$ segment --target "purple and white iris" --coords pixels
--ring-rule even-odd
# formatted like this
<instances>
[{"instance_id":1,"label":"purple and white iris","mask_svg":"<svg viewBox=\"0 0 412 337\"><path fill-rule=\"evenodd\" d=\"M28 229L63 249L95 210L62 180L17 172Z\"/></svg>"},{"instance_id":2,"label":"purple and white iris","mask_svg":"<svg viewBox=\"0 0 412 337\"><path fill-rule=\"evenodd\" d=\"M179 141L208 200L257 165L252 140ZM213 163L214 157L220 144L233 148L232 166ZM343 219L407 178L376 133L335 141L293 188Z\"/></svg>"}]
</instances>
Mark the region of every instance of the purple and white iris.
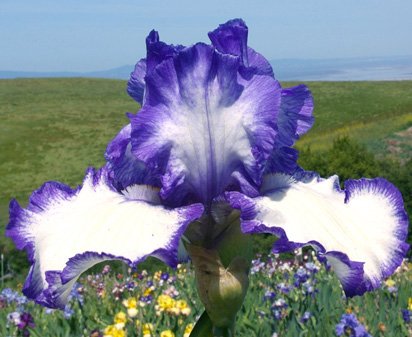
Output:
<instances>
[{"instance_id":1,"label":"purple and white iris","mask_svg":"<svg viewBox=\"0 0 412 337\"><path fill-rule=\"evenodd\" d=\"M222 241L230 226L236 223L244 234L271 233L279 237L273 248L273 252L285 252L310 244L333 266L348 296L356 295L375 288L399 266L409 246L405 242L408 229L408 223L401 195L393 185L381 178L349 180L341 191L336 175L326 180L311 172L306 172L297 165L297 151L291 147L313 124L313 98L305 85L284 89L275 78L269 62L261 55L247 46L248 28L242 20L236 19L223 24L209 34L211 44L198 43L189 47L169 45L160 41L157 32L152 31L146 39L147 57L138 62L128 84L128 93L142 106L138 113L129 115L130 121L110 143L106 153L107 164L99 170L88 169L82 186L74 189L57 182L48 182L32 194L28 206L22 209L14 199L10 204L10 220L6 232L19 249L26 249L31 266L23 291L26 296L46 306L63 308L79 275L100 261L118 259L130 264L136 264L153 255L174 267L184 254L184 245L188 243L212 249Z\"/></svg>"}]
</instances>

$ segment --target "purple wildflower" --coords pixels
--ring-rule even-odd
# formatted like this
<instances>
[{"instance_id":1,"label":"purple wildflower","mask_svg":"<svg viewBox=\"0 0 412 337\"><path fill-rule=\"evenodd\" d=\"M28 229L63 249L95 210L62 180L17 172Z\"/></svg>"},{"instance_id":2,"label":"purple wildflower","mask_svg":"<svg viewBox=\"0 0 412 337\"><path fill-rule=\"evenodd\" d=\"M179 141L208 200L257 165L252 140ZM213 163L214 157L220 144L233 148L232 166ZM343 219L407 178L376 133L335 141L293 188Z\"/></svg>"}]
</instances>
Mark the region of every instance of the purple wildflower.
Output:
<instances>
[{"instance_id":1,"label":"purple wildflower","mask_svg":"<svg viewBox=\"0 0 412 337\"><path fill-rule=\"evenodd\" d=\"M403 309L401 310L403 319L405 323L411 323L412 319L412 311L411 311L407 309Z\"/></svg>"},{"instance_id":2,"label":"purple wildflower","mask_svg":"<svg viewBox=\"0 0 412 337\"><path fill-rule=\"evenodd\" d=\"M300 319L300 322L305 323L309 320L311 316L312 316L310 312L307 311L305 312L304 313Z\"/></svg>"},{"instance_id":3,"label":"purple wildflower","mask_svg":"<svg viewBox=\"0 0 412 337\"><path fill-rule=\"evenodd\" d=\"M271 301L275 298L276 295L273 291L267 290L264 295L263 299L266 301L268 300Z\"/></svg>"},{"instance_id":4,"label":"purple wildflower","mask_svg":"<svg viewBox=\"0 0 412 337\"><path fill-rule=\"evenodd\" d=\"M20 323L17 325L19 329L24 330L22 329L30 328L34 328L35 326L34 320L31 314L27 312L23 312L21 315L20 319Z\"/></svg>"},{"instance_id":5,"label":"purple wildflower","mask_svg":"<svg viewBox=\"0 0 412 337\"><path fill-rule=\"evenodd\" d=\"M336 325L335 330L337 336L341 336L346 333L347 335L348 333L350 337L372 337L366 330L364 326L361 324L359 322L354 314L343 314L339 323Z\"/></svg>"}]
</instances>

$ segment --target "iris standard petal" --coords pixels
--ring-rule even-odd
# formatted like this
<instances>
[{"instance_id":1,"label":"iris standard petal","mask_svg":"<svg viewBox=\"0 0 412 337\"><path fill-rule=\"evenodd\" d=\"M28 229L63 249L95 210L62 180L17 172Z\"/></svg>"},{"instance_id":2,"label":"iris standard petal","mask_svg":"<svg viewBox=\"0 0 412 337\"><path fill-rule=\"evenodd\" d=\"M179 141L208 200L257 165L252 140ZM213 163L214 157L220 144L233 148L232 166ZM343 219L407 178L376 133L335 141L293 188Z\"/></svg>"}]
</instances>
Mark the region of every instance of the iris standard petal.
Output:
<instances>
[{"instance_id":1,"label":"iris standard petal","mask_svg":"<svg viewBox=\"0 0 412 337\"><path fill-rule=\"evenodd\" d=\"M258 233L265 232L275 234L281 238L274 245L274 252L288 251L304 245L312 245L323 255L334 268L348 296L359 295L380 285L382 280L390 275L401 263L409 247L405 242L408 230L408 220L399 191L391 184L382 178L353 180L346 181L344 191L340 190L337 176L326 179L321 179L314 175L304 173L295 177L279 174L268 176L261 190L262 196L252 200L237 192L231 192L228 197L232 206L241 210L242 228L245 233Z\"/></svg>"},{"instance_id":2,"label":"iris standard petal","mask_svg":"<svg viewBox=\"0 0 412 337\"><path fill-rule=\"evenodd\" d=\"M153 70L146 78L147 92L145 104L139 113L132 118L132 152L152 169L162 175L162 197L173 205L181 204L185 199L200 201L207 204L231 184L243 185L260 183L265 161L272 149L276 133L276 118L280 103L280 86L272 77L256 75L247 80L238 74L240 62L238 57L218 52L212 46L198 44L180 51L174 58L166 59Z\"/></svg>"},{"instance_id":3,"label":"iris standard petal","mask_svg":"<svg viewBox=\"0 0 412 337\"><path fill-rule=\"evenodd\" d=\"M248 27L242 19L234 19L220 25L213 31L208 34L211 41L218 51L240 57L241 65L246 68L241 70L241 72L246 78L252 74L266 75L274 77L272 68L269 62L260 54L255 51L247 45L248 31Z\"/></svg>"},{"instance_id":4,"label":"iris standard petal","mask_svg":"<svg viewBox=\"0 0 412 337\"><path fill-rule=\"evenodd\" d=\"M130 76L127 87L128 94L139 103L142 104L144 100L145 91L146 87L145 82L145 76L151 72L154 68L164 60L173 56L180 50L184 48L183 46L179 45L176 46L167 44L161 41L160 42L158 31L152 30L146 38L146 42L147 54L146 58L139 60Z\"/></svg>"},{"instance_id":5,"label":"iris standard petal","mask_svg":"<svg viewBox=\"0 0 412 337\"><path fill-rule=\"evenodd\" d=\"M180 238L189 223L201 216L204 208L198 204L172 210L156 204L159 200L157 191L145 186L131 186L120 194L108 184L107 173L104 169L97 172L89 170L82 186L75 190L59 183L49 182L32 194L29 204L25 209L21 208L15 200L10 203L10 222L7 227L6 235L12 238L19 249L26 249L31 263L31 268L23 290L26 296L50 307L64 307L72 286L81 273L100 261L116 259L135 264L143 260L149 255L155 256L171 265L177 264L177 254Z\"/></svg>"}]
</instances>

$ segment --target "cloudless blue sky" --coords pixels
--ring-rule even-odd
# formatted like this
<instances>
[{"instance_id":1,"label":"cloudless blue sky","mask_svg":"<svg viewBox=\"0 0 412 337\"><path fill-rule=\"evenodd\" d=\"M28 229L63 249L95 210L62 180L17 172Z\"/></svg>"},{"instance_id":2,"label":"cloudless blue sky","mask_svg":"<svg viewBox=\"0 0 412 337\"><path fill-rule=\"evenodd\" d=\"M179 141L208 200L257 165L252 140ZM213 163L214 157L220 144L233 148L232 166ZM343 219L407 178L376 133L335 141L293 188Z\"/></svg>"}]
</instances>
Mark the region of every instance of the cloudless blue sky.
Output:
<instances>
[{"instance_id":1,"label":"cloudless blue sky","mask_svg":"<svg viewBox=\"0 0 412 337\"><path fill-rule=\"evenodd\" d=\"M145 55L145 37L152 28L158 30L162 41L187 45L200 41L208 41L207 33L219 24L236 17L244 18L249 27L249 45L270 59L287 58L334 58L412 55L412 0L406 0L248 0L211 0L207 1L185 0L168 1L150 0L0 0L0 70L41 71L85 71L104 70L133 63Z\"/></svg>"}]
</instances>

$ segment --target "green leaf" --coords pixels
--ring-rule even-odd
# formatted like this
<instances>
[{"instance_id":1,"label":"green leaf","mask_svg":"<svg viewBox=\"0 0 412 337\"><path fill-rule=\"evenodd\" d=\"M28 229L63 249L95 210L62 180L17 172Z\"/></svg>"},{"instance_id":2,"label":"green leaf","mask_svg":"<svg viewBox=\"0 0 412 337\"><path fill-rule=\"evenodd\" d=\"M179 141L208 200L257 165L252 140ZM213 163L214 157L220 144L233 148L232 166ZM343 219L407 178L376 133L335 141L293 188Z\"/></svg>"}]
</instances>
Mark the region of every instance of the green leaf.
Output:
<instances>
[{"instance_id":1,"label":"green leaf","mask_svg":"<svg viewBox=\"0 0 412 337\"><path fill-rule=\"evenodd\" d=\"M213 325L206 311L205 310L198 320L195 325L189 336L190 337L213 337Z\"/></svg>"}]
</instances>

